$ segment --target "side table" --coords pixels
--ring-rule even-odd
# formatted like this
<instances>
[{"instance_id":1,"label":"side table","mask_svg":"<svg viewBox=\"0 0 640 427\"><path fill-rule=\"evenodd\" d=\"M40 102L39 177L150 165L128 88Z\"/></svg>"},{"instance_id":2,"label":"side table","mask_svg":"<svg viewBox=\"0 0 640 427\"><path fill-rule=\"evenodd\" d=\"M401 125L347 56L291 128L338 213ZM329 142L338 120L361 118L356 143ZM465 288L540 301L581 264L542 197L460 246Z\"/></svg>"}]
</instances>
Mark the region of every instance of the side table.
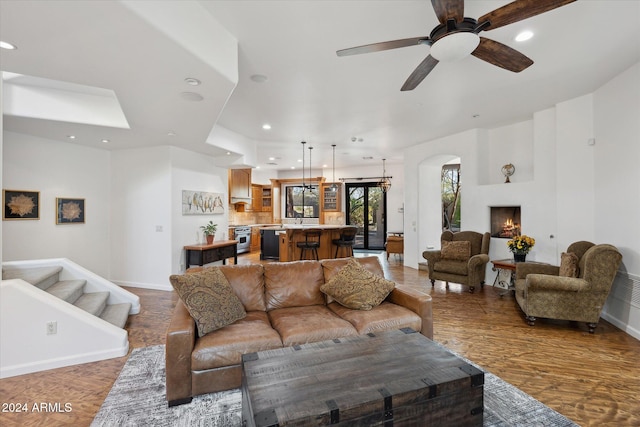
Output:
<instances>
[{"instance_id":1,"label":"side table","mask_svg":"<svg viewBox=\"0 0 640 427\"><path fill-rule=\"evenodd\" d=\"M494 289L498 292L501 297L513 290L515 290L515 276L516 264L513 259L501 259L499 260L492 260L491 262L493 265L492 270L498 272L493 284Z\"/></svg>"},{"instance_id":2,"label":"side table","mask_svg":"<svg viewBox=\"0 0 640 427\"><path fill-rule=\"evenodd\" d=\"M224 265L226 263L226 259L233 257L236 265L238 261L237 256L237 240L225 240L223 241L215 241L211 244L201 244L184 246L186 257L186 267L187 269L192 265L202 266L209 263L222 260Z\"/></svg>"}]
</instances>

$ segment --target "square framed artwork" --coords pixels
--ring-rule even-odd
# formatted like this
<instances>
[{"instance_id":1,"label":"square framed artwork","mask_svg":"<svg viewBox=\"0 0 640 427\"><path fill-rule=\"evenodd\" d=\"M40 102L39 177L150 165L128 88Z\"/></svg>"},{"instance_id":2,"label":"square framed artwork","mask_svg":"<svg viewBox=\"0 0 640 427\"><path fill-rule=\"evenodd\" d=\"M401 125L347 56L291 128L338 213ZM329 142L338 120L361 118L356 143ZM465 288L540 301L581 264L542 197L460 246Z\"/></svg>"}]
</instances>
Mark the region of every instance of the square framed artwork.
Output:
<instances>
[{"instance_id":1,"label":"square framed artwork","mask_svg":"<svg viewBox=\"0 0 640 427\"><path fill-rule=\"evenodd\" d=\"M40 193L37 191L11 190L3 189L3 220L39 220L39 211Z\"/></svg>"},{"instance_id":2,"label":"square framed artwork","mask_svg":"<svg viewBox=\"0 0 640 427\"><path fill-rule=\"evenodd\" d=\"M85 199L71 198L56 198L56 224L81 224L85 223Z\"/></svg>"}]
</instances>

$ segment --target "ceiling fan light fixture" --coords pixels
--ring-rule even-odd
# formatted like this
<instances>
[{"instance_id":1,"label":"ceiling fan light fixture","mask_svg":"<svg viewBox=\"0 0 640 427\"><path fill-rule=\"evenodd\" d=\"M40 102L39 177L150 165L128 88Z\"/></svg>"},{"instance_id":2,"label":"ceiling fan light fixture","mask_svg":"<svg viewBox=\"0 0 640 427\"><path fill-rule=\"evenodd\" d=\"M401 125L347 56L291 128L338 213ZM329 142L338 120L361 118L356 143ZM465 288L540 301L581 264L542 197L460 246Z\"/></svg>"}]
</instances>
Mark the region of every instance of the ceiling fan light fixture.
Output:
<instances>
[{"instance_id":1,"label":"ceiling fan light fixture","mask_svg":"<svg viewBox=\"0 0 640 427\"><path fill-rule=\"evenodd\" d=\"M471 54L478 46L480 42L480 37L476 34L472 32L458 32L444 36L433 43L430 53L432 57L443 62L454 62L465 58Z\"/></svg>"}]
</instances>

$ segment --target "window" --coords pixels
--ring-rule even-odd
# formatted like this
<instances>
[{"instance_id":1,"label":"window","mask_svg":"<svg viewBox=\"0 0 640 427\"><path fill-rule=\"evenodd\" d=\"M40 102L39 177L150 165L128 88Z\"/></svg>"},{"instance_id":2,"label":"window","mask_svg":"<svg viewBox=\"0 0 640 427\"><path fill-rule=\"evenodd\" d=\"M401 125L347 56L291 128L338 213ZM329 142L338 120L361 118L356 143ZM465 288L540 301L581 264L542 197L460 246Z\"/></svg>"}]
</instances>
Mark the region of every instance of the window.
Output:
<instances>
[{"instance_id":1,"label":"window","mask_svg":"<svg viewBox=\"0 0 640 427\"><path fill-rule=\"evenodd\" d=\"M319 187L316 185L306 186L306 190L303 186L300 185L296 186L285 186L286 212L286 218L319 218Z\"/></svg>"}]
</instances>

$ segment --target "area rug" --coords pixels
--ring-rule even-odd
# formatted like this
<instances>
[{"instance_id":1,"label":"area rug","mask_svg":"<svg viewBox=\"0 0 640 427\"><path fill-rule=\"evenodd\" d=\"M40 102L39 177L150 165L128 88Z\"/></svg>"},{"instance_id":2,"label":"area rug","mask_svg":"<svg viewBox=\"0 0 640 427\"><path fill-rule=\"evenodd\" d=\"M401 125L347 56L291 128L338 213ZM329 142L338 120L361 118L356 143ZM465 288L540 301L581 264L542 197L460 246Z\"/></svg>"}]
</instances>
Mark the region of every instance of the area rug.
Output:
<instances>
[{"instance_id":1,"label":"area rug","mask_svg":"<svg viewBox=\"0 0 640 427\"><path fill-rule=\"evenodd\" d=\"M237 389L194 397L191 403L169 408L166 403L165 384L165 347L163 345L134 349L116 381L92 423L95 427L132 426L168 427L179 426L195 426L238 427L242 426L241 413L241 391ZM556 427L577 425L565 417L513 386L485 370L484 399L484 426L504 427L509 426L551 426ZM482 368L465 359L469 363L481 369Z\"/></svg>"}]
</instances>

